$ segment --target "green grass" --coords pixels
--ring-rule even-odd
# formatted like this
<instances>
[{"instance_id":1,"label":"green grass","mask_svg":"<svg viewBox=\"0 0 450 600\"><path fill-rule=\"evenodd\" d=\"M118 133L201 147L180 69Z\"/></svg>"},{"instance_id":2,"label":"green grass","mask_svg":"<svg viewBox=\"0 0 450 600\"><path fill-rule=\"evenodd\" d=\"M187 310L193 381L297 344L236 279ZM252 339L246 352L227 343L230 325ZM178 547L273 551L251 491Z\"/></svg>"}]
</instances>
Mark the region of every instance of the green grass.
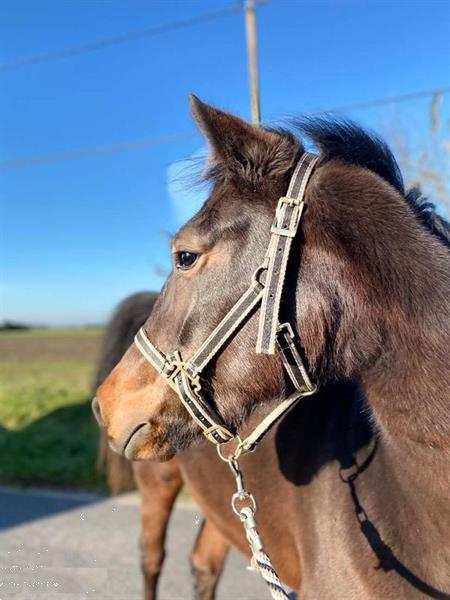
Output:
<instances>
[{"instance_id":1,"label":"green grass","mask_svg":"<svg viewBox=\"0 0 450 600\"><path fill-rule=\"evenodd\" d=\"M104 481L96 472L95 466L98 438L98 429L90 410L90 389L92 366L81 362L14 362L0 362L0 483L26 485L49 485L69 488L104 489Z\"/></svg>"}]
</instances>

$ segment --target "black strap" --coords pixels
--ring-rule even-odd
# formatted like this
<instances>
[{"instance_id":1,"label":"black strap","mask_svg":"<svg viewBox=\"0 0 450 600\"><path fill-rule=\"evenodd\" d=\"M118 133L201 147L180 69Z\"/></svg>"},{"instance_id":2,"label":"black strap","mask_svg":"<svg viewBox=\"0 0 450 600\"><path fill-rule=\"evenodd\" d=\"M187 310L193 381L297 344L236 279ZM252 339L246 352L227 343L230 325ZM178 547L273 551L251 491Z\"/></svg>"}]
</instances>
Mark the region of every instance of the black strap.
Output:
<instances>
[{"instance_id":1,"label":"black strap","mask_svg":"<svg viewBox=\"0 0 450 600\"><path fill-rule=\"evenodd\" d=\"M179 396L184 405L195 421L199 424L207 438L216 443L224 443L235 437L225 426L222 420L214 409L205 403L200 394L192 389L191 382L187 375L184 371L180 370L175 379Z\"/></svg>"},{"instance_id":2,"label":"black strap","mask_svg":"<svg viewBox=\"0 0 450 600\"><path fill-rule=\"evenodd\" d=\"M284 366L296 390L302 393L310 393L316 390L316 386L311 381L295 342L293 331L289 323L285 323L279 327L277 334L277 348L280 353Z\"/></svg>"},{"instance_id":3,"label":"black strap","mask_svg":"<svg viewBox=\"0 0 450 600\"><path fill-rule=\"evenodd\" d=\"M247 290L234 305L193 356L186 363L188 368L194 373L201 373L205 367L236 330L258 305L262 297L263 285L255 278L251 285Z\"/></svg>"}]
</instances>

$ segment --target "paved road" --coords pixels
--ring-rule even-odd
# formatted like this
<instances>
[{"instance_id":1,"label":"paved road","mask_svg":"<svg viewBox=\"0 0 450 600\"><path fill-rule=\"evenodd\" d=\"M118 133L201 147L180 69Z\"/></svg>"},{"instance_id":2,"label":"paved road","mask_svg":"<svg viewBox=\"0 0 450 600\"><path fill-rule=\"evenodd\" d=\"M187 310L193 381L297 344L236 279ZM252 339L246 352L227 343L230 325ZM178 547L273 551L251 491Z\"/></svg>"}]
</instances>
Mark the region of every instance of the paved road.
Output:
<instances>
[{"instance_id":1,"label":"paved road","mask_svg":"<svg viewBox=\"0 0 450 600\"><path fill-rule=\"evenodd\" d=\"M138 539L139 531L138 498L134 493L114 499L107 499L90 496L35 492L24 493L0 488L0 600L84 600L92 598L98 600L143 600L139 564ZM200 514L185 502L179 504L174 512L169 529L166 565L161 579L160 600L186 600L191 597L191 582L187 557L199 527ZM247 571L245 560L233 551L228 559L218 591L218 600L260 600L268 597L265 587L254 573Z\"/></svg>"}]
</instances>

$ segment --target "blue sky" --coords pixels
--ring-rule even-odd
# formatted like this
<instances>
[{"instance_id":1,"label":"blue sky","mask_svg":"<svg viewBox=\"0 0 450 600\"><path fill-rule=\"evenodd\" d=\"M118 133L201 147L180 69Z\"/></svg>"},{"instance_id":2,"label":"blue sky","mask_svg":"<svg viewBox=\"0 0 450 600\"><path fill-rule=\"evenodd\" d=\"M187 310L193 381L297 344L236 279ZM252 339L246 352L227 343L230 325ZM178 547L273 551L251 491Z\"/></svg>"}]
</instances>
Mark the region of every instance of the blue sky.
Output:
<instances>
[{"instance_id":1,"label":"blue sky","mask_svg":"<svg viewBox=\"0 0 450 600\"><path fill-rule=\"evenodd\" d=\"M200 135L177 142L0 170L0 318L55 325L103 322L115 304L127 294L142 289L159 289L163 280L161 273L169 264L168 237L201 201L202 192L183 192L179 185L168 184L168 175L179 172L178 162L203 148ZM0 72L0 161L195 131L187 109L186 95L191 92L214 104L248 117L248 96L243 13L237 13L206 23L11 71ZM450 85L450 11L448 1L409 1L327 0L313 2L274 0L258 9L259 53L263 120L270 121L289 115ZM4 0L0 6L0 64L6 64L52 51L229 7L233 1L211 0L146 1ZM378 130L400 120L411 135L417 135L426 119L428 100L419 100L398 105L350 112L351 116ZM443 113L448 116L449 94L443 100Z\"/></svg>"}]
</instances>

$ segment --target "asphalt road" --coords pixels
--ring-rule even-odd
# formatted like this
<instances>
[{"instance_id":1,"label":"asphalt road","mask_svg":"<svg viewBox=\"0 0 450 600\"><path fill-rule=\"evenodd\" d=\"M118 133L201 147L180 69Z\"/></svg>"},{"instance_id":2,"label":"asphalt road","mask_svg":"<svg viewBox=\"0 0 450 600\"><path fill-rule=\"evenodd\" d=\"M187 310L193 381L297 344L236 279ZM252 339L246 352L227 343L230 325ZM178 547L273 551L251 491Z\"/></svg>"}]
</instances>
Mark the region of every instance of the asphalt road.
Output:
<instances>
[{"instance_id":1,"label":"asphalt road","mask_svg":"<svg viewBox=\"0 0 450 600\"><path fill-rule=\"evenodd\" d=\"M138 496L132 493L112 500L85 495L74 495L49 492L21 492L0 488L0 600L84 600L92 598L99 600L143 600L138 550L139 522ZM188 556L200 524L200 512L183 500L174 511L169 528L166 561L160 583L160 600L186 600L192 597ZM229 556L218 590L217 600L257 600L269 598L267 590L256 574L247 570L245 560L234 551Z\"/></svg>"}]
</instances>

